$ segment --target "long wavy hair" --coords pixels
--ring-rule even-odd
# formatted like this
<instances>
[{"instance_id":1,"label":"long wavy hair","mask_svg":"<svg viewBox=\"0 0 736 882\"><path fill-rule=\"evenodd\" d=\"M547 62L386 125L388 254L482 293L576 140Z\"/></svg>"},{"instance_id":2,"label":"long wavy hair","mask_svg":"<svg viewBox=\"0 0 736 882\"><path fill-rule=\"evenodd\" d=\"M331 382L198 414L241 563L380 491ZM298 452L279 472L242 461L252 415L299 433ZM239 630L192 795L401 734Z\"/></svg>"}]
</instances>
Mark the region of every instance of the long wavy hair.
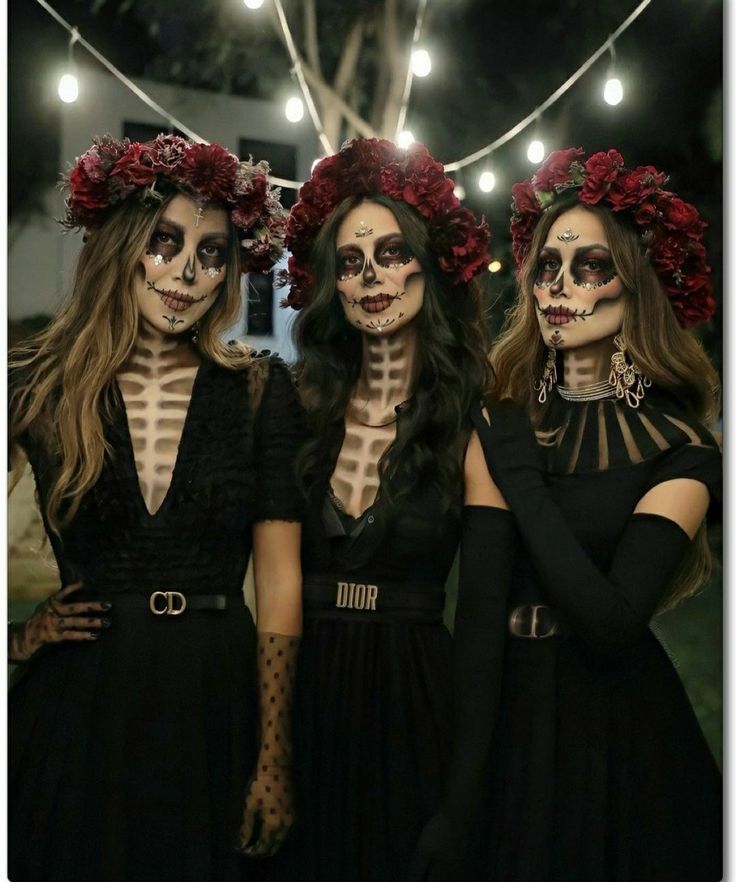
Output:
<instances>
[{"instance_id":1,"label":"long wavy hair","mask_svg":"<svg viewBox=\"0 0 736 882\"><path fill-rule=\"evenodd\" d=\"M418 367L411 401L402 415L401 429L378 463L382 501L393 506L422 481L430 481L437 487L444 507L450 508L462 483L462 464L467 435L467 416L470 405L488 383L487 341L482 288L477 280L465 285L453 285L440 269L432 252L426 223L412 207L378 193L369 197L350 197L337 206L315 240L309 265L315 268L316 279L310 302L300 311L294 324L300 394L314 429L299 458L296 470L307 492L319 461L324 455L324 438L343 420L350 396L360 374L363 348L361 334L347 322L336 289L336 235L341 222L351 210L365 200L381 205L393 212L412 252L417 258L424 274L424 303L417 317Z\"/></svg>"},{"instance_id":2,"label":"long wavy hair","mask_svg":"<svg viewBox=\"0 0 736 882\"><path fill-rule=\"evenodd\" d=\"M533 384L541 376L546 353L533 303L533 287L537 274L537 258L553 223L564 212L574 207L583 207L599 218L606 232L614 264L624 287L625 306L622 331L630 357L654 385L672 394L699 420L712 429L719 411L720 400L718 375L698 340L680 326L634 226L604 207L580 204L575 195L562 199L545 212L535 229L528 255L520 271L517 301L507 313L505 324L492 349L490 357L493 370L493 395L511 399L528 410L533 423L538 424L545 407L539 404ZM704 525L691 546L688 558L660 604L660 611L666 610L696 591L711 576L712 560Z\"/></svg>"},{"instance_id":3,"label":"long wavy hair","mask_svg":"<svg viewBox=\"0 0 736 882\"><path fill-rule=\"evenodd\" d=\"M49 525L56 532L74 516L84 495L98 481L109 447L104 434L104 420L111 416L113 401L113 380L132 352L140 322L134 287L140 262L162 211L178 191L167 194L159 204L145 205L132 198L121 203L100 228L89 233L78 258L71 292L57 315L44 330L13 349L9 356L11 374L9 431L11 451L17 452L19 439L26 434L57 463L44 508ZM215 302L200 320L196 345L203 359L208 359L228 369L241 369L251 361L251 349L223 343L220 335L237 320L241 304L238 241L232 228L225 277ZM21 468L19 456L15 458L15 471Z\"/></svg>"}]
</instances>

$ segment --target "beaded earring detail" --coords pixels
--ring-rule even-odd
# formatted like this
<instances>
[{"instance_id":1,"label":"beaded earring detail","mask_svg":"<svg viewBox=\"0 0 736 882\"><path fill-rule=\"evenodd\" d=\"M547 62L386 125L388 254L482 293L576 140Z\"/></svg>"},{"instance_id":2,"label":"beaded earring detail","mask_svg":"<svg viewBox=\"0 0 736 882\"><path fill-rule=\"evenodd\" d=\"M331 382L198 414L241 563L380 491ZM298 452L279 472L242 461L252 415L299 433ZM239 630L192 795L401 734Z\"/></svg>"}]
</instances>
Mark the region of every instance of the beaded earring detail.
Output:
<instances>
[{"instance_id":1,"label":"beaded earring detail","mask_svg":"<svg viewBox=\"0 0 736 882\"><path fill-rule=\"evenodd\" d=\"M618 350L611 356L611 369L608 383L615 388L616 397L620 399L625 397L628 406L638 409L640 401L644 398L646 388L651 387L652 383L650 379L644 375L636 364L627 360L625 343L621 334L614 336L614 344Z\"/></svg>"},{"instance_id":2,"label":"beaded earring detail","mask_svg":"<svg viewBox=\"0 0 736 882\"><path fill-rule=\"evenodd\" d=\"M547 399L547 394L557 382L557 374L556 367L557 351L551 348L548 348L546 361L541 379L534 383L534 390L538 392L538 401L543 404Z\"/></svg>"}]
</instances>

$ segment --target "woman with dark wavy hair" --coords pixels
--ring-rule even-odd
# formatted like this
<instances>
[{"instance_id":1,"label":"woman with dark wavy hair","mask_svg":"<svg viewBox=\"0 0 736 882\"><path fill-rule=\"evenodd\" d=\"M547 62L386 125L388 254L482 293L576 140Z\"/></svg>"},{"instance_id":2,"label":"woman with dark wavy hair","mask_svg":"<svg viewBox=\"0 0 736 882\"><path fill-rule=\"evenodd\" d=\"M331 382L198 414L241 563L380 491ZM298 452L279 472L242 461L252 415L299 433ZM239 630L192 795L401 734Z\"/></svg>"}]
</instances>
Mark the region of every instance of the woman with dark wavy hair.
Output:
<instances>
[{"instance_id":1,"label":"woman with dark wavy hair","mask_svg":"<svg viewBox=\"0 0 736 882\"><path fill-rule=\"evenodd\" d=\"M635 882L713 882L721 878L721 778L672 663L649 627L653 616L691 594L706 581L711 567L704 522L709 505L720 498L721 457L713 426L718 412L718 377L698 341L685 329L712 316L715 305L702 237L705 225L695 208L664 187L666 176L651 166L627 168L616 149L587 156L581 148L554 152L529 181L515 185L511 228L519 271L519 296L492 351L496 388L484 414L477 408L472 414L492 475L514 513L526 551L515 570L507 615L508 638L491 776L492 835L488 839L490 859L484 877L509 882Z\"/></svg>"},{"instance_id":2,"label":"woman with dark wavy hair","mask_svg":"<svg viewBox=\"0 0 736 882\"><path fill-rule=\"evenodd\" d=\"M142 880L237 882L254 870L234 849L238 840L250 856L272 853L290 826L288 703L301 618L299 557L301 504L291 468L304 429L289 372L278 359L258 358L247 346L225 343L222 336L237 318L241 304L241 272L269 269L282 251L286 216L268 182L266 163L242 162L225 148L161 134L150 145L104 137L78 158L68 177L66 227L86 229L70 299L45 331L11 353L10 441L16 468L29 459L62 586L25 621L10 624L9 660L17 665L9 696L9 876L16 882L138 882ZM241 589L252 549L258 614L257 633Z\"/></svg>"},{"instance_id":3,"label":"woman with dark wavy hair","mask_svg":"<svg viewBox=\"0 0 736 882\"><path fill-rule=\"evenodd\" d=\"M394 880L406 878L423 827L446 808L448 814L466 805L468 782L446 777L451 735L451 638L443 624L444 584L463 534L456 634L472 631L490 554L475 541L482 532L491 548L494 530L501 545L512 523L499 493L490 482L477 438L472 438L468 412L488 379L481 289L473 278L487 265L488 230L454 197L452 181L420 144L405 151L384 140L355 140L316 166L290 216L286 242L292 251L290 303L301 309L295 323L300 393L314 434L301 453L298 471L309 495L303 550L305 628L297 691L300 812L292 848L295 878L313 880ZM438 830L459 845L455 817L435 821ZM465 757L475 747L457 740L457 752ZM456 669L472 667L472 659L456 659ZM465 639L466 646L478 647L479 639Z\"/></svg>"}]
</instances>

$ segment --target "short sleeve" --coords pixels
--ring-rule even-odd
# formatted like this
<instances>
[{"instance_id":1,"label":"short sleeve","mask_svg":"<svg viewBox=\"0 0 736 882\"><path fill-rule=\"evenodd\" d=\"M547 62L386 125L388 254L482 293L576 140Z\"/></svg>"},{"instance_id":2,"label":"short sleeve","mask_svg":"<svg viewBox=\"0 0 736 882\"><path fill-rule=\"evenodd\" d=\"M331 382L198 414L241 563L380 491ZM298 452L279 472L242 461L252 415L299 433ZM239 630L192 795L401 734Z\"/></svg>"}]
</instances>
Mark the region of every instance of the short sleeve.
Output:
<instances>
[{"instance_id":1,"label":"short sleeve","mask_svg":"<svg viewBox=\"0 0 736 882\"><path fill-rule=\"evenodd\" d=\"M710 516L718 516L722 503L722 484L723 480L722 455L717 446L690 443L683 445L666 453L652 472L647 489L651 488L666 481L685 478L702 482L708 488L711 498Z\"/></svg>"},{"instance_id":2,"label":"short sleeve","mask_svg":"<svg viewBox=\"0 0 736 882\"><path fill-rule=\"evenodd\" d=\"M305 501L296 481L296 460L299 450L305 439L306 419L287 365L273 355L269 360L268 374L255 418L256 490L255 520L302 520Z\"/></svg>"}]
</instances>

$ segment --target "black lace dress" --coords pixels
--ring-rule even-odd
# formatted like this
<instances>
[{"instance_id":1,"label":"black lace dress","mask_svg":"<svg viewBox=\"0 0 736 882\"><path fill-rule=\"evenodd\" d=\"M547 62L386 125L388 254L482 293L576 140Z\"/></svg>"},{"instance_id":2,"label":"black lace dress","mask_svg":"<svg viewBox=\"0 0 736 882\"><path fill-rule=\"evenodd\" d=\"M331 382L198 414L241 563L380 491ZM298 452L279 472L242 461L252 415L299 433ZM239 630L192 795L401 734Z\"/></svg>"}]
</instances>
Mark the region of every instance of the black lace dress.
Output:
<instances>
[{"instance_id":1,"label":"black lace dress","mask_svg":"<svg viewBox=\"0 0 736 882\"><path fill-rule=\"evenodd\" d=\"M614 635L616 624L601 607L601 621L588 631L572 628L564 584L558 584L553 602L528 558L517 568L511 592L503 683L491 777L492 833L484 878L508 882L714 882L721 877L721 778L679 678L664 649L643 620L639 636L619 642L598 639ZM555 394L539 428L547 433L547 482L550 494L574 536L601 573L608 573L616 548L639 499L652 487L670 479L691 478L707 485L713 500L720 497L721 459L717 443L708 431L688 416L677 403L651 390L637 411L617 399L569 404ZM548 525L547 540L553 546L559 539L560 523ZM664 549L652 546L643 553L654 562Z\"/></svg>"},{"instance_id":2,"label":"black lace dress","mask_svg":"<svg viewBox=\"0 0 736 882\"><path fill-rule=\"evenodd\" d=\"M149 515L140 492L122 395L115 387L112 419L105 428L114 455L106 460L101 477L60 539L49 533L63 584L82 579L85 598L112 601L112 625L97 642L56 644L43 649L17 669L9 697L9 877L16 882L162 882L224 882L249 877L247 863L234 850L248 780L255 758L257 731L255 628L243 599L242 586L251 548L251 524L260 519L299 519L301 506L291 477L294 452L303 435L300 413L287 368L275 358L268 364L235 373L205 362L196 375L170 488L157 514ZM152 615L148 602L153 591L179 591L192 601L199 595L226 597L225 609L189 609L179 615ZM54 464L43 450L26 438L25 446L43 504ZM267 374L258 411L250 405L248 376L265 367Z\"/></svg>"},{"instance_id":3,"label":"black lace dress","mask_svg":"<svg viewBox=\"0 0 736 882\"><path fill-rule=\"evenodd\" d=\"M304 528L303 559L305 614L297 688L296 773L300 797L298 825L274 879L292 878L311 882L403 880L423 826L439 805L448 744L452 638L442 622L445 583L460 539L461 496L450 511L443 512L436 491L426 484L391 511L380 498L357 519L344 513L329 492L329 483L345 432L338 428L327 446Z\"/></svg>"}]
</instances>

